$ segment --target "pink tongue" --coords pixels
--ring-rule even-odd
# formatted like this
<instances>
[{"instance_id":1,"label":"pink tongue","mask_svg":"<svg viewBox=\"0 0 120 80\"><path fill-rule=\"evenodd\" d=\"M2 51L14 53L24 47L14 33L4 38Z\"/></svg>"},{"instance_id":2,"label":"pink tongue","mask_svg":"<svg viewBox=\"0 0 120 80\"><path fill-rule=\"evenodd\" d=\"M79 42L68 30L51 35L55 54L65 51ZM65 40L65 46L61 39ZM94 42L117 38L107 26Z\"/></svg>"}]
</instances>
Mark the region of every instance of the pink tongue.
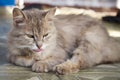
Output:
<instances>
[{"instance_id":1,"label":"pink tongue","mask_svg":"<svg viewBox=\"0 0 120 80\"><path fill-rule=\"evenodd\" d=\"M42 52L44 50L42 49L36 49L33 51L38 52Z\"/></svg>"}]
</instances>

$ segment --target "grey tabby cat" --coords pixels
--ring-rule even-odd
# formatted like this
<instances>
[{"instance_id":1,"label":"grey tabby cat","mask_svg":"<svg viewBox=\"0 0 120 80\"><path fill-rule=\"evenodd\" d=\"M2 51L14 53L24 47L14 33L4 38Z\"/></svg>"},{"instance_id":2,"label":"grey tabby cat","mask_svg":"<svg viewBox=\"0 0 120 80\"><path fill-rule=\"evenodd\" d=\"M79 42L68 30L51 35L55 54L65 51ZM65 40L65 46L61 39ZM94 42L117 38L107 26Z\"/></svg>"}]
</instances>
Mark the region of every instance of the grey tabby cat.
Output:
<instances>
[{"instance_id":1,"label":"grey tabby cat","mask_svg":"<svg viewBox=\"0 0 120 80\"><path fill-rule=\"evenodd\" d=\"M94 66L101 63L112 62L120 61L120 44L109 36L106 30L101 22L96 20L96 19L81 14L79 15L54 15L56 10L55 8L48 11L46 11L35 9L25 10L23 11L17 8L14 8L13 13L13 22L14 28L13 26L11 30L8 37L8 46L9 52L7 56L8 60L12 63L16 64L17 65L28 67L32 67L32 70L36 72L43 72L54 71L60 74L73 73L77 72L81 69Z\"/></svg>"}]
</instances>

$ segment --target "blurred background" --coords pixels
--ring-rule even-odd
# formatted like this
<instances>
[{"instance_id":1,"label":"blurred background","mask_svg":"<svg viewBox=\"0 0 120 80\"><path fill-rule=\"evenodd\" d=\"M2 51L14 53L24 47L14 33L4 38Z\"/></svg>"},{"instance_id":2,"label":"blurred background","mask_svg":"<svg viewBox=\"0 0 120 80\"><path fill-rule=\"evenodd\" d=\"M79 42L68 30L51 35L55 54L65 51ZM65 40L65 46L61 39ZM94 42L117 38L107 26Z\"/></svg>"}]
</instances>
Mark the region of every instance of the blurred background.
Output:
<instances>
[{"instance_id":1,"label":"blurred background","mask_svg":"<svg viewBox=\"0 0 120 80\"><path fill-rule=\"evenodd\" d=\"M0 6L5 7L7 6L8 9L8 6L16 6L22 9L23 8L27 7L27 8L31 6L32 7L44 8L48 8L56 6L63 7L63 6L66 7L64 6L69 7L81 8L88 9L92 9L98 11L105 11L103 10L110 11L117 11L115 10L120 9L120 0L0 0Z\"/></svg>"},{"instance_id":2,"label":"blurred background","mask_svg":"<svg viewBox=\"0 0 120 80\"><path fill-rule=\"evenodd\" d=\"M14 7L17 7L21 9L37 8L42 9L48 9L54 7L58 7L57 13L55 14L62 14L67 15L72 13L73 14L79 14L83 13L84 14L89 15L98 19L100 19L104 21L103 23L105 23L107 29L111 36L116 37L120 37L120 0L0 0L0 40L5 39L6 39L6 35L10 29L12 25L12 11Z\"/></svg>"}]
</instances>

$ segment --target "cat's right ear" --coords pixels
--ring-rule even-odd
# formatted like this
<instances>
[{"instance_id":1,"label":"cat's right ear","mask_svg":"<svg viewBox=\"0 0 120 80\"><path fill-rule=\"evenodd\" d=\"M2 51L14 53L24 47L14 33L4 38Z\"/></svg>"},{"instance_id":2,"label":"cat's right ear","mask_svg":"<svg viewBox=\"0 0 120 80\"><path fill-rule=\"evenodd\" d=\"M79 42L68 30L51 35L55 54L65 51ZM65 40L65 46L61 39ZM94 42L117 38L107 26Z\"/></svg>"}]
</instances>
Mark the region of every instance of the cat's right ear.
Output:
<instances>
[{"instance_id":1,"label":"cat's right ear","mask_svg":"<svg viewBox=\"0 0 120 80\"><path fill-rule=\"evenodd\" d=\"M17 8L14 8L13 11L13 20L16 26L17 25L20 26L18 25L22 25L26 22L25 21L27 18L23 11Z\"/></svg>"},{"instance_id":2,"label":"cat's right ear","mask_svg":"<svg viewBox=\"0 0 120 80\"><path fill-rule=\"evenodd\" d=\"M25 14L22 12L23 11L17 8L14 8L13 11L13 18L17 17L26 18Z\"/></svg>"}]
</instances>

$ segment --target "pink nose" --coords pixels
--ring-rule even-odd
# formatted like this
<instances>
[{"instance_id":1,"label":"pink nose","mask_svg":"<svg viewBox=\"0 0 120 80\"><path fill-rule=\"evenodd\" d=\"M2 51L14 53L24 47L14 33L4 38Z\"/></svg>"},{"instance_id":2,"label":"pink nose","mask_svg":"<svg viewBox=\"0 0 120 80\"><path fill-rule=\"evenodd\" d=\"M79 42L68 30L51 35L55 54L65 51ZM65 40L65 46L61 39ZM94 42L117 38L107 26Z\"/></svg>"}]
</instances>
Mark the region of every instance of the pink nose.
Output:
<instances>
[{"instance_id":1,"label":"pink nose","mask_svg":"<svg viewBox=\"0 0 120 80\"><path fill-rule=\"evenodd\" d=\"M42 45L37 45L38 48L41 49Z\"/></svg>"}]
</instances>

